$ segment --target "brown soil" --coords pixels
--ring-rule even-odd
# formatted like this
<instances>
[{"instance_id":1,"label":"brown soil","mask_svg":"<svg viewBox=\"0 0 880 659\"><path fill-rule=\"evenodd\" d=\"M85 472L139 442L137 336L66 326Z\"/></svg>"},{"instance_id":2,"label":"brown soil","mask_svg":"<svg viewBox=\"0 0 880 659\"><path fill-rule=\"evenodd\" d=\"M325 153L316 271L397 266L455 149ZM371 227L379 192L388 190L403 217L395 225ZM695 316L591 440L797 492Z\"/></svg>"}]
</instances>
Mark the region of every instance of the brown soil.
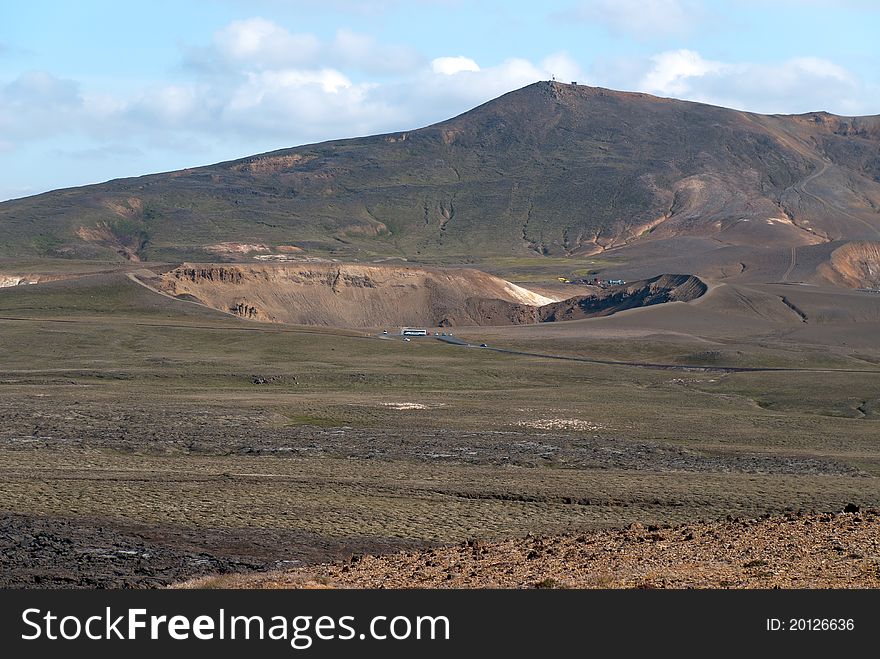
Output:
<instances>
[{"instance_id":1,"label":"brown soil","mask_svg":"<svg viewBox=\"0 0 880 659\"><path fill-rule=\"evenodd\" d=\"M342 588L825 588L880 588L880 510L868 510L854 513L793 514L749 520L738 519L660 527L634 524L625 529L549 537L532 537L488 543L470 541L451 547L377 556L354 556L350 561L281 572L196 579L179 585L185 588L220 587L273 588L302 587L317 583Z\"/></svg>"},{"instance_id":2,"label":"brown soil","mask_svg":"<svg viewBox=\"0 0 880 659\"><path fill-rule=\"evenodd\" d=\"M81 226L75 234L82 240L88 243L93 243L111 249L128 261L138 262L141 260L138 252L143 246L145 239L142 235L117 235L112 226L105 222L99 222L93 226Z\"/></svg>"}]
</instances>

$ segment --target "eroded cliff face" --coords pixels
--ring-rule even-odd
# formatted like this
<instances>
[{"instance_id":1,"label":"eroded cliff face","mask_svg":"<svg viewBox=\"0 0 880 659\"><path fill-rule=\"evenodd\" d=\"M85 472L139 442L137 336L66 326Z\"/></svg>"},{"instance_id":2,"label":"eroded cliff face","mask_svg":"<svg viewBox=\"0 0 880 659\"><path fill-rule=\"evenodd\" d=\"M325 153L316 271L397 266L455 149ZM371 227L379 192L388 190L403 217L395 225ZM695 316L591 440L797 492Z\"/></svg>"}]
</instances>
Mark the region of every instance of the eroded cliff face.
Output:
<instances>
[{"instance_id":1,"label":"eroded cliff face","mask_svg":"<svg viewBox=\"0 0 880 659\"><path fill-rule=\"evenodd\" d=\"M819 274L834 284L857 288L880 289L880 242L868 241L859 241L844 244L833 251L829 260L818 268Z\"/></svg>"},{"instance_id":2,"label":"eroded cliff face","mask_svg":"<svg viewBox=\"0 0 880 659\"><path fill-rule=\"evenodd\" d=\"M171 295L194 298L208 305L243 317L266 321L351 327L376 327L404 325L452 326L488 324L480 300L488 300L525 308L550 303L555 299L528 290L501 279L476 270L352 264L310 263L306 264L184 264L162 276L160 288Z\"/></svg>"},{"instance_id":3,"label":"eroded cliff face","mask_svg":"<svg viewBox=\"0 0 880 659\"><path fill-rule=\"evenodd\" d=\"M273 322L365 328L390 327L410 325L440 327L525 324L607 315L620 310L670 301L689 301L703 294L707 288L698 278L687 275L668 275L605 290L595 296L579 296L565 300L548 297L477 270L352 264L263 264L185 264L164 274L159 283L160 289L172 295L197 301L244 318Z\"/></svg>"}]
</instances>

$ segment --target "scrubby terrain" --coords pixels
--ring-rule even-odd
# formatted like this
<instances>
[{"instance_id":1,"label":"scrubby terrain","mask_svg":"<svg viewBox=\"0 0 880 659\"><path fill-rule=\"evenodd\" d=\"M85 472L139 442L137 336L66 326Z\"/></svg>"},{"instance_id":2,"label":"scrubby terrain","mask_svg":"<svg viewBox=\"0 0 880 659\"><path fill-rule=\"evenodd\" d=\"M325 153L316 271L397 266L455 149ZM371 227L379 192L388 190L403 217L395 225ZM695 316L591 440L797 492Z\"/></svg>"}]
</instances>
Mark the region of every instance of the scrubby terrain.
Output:
<instances>
[{"instance_id":1,"label":"scrubby terrain","mask_svg":"<svg viewBox=\"0 0 880 659\"><path fill-rule=\"evenodd\" d=\"M484 543L623 527L636 523L655 526L806 510L840 510L851 500L867 508L880 507L880 457L876 443L880 404L880 296L864 291L791 285L719 285L688 304L658 304L608 316L569 321L455 329L460 345L427 338L406 342L372 331L255 322L150 291L121 272L2 289L0 299L0 509L0 553L6 586L157 586L215 573L268 571L345 560L350 556L447 546L475 538ZM803 311L806 322L780 298Z\"/></svg>"}]
</instances>

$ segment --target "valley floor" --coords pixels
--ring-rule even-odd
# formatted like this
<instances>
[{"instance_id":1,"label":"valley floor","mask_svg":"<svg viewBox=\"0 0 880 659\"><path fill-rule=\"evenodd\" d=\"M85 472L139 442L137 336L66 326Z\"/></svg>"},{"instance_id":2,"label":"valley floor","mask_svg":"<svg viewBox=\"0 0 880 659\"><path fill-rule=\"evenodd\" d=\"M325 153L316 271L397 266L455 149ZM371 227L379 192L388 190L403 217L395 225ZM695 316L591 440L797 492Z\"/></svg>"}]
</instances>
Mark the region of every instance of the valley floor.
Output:
<instances>
[{"instance_id":1,"label":"valley floor","mask_svg":"<svg viewBox=\"0 0 880 659\"><path fill-rule=\"evenodd\" d=\"M880 507L880 348L877 344L879 297L854 293L834 294L801 287L718 287L693 304L675 303L599 319L538 326L455 330L467 342L508 352L423 340L380 339L380 330L354 331L253 322L155 294L119 272L0 291L0 574L5 587L153 587L224 573L266 573L293 568L330 581L352 572L352 555L389 555L363 559L363 581L367 585L398 568L402 585L582 585L690 585L699 568L732 585L796 585L813 573L816 585L876 585L876 549L862 533L876 533L876 515L786 519L800 511L838 511L851 501L867 510ZM771 529L813 536L816 544L789 550ZM496 565L511 560L512 574L483 569L482 546ZM768 513L777 521L740 524L710 520L759 518ZM827 560L827 577L797 556ZM628 557L659 568L655 575L638 571ZM609 363L615 361L668 364L672 369ZM804 312L806 322L780 301L781 296ZM458 544L475 538L480 554Z\"/></svg>"}]
</instances>

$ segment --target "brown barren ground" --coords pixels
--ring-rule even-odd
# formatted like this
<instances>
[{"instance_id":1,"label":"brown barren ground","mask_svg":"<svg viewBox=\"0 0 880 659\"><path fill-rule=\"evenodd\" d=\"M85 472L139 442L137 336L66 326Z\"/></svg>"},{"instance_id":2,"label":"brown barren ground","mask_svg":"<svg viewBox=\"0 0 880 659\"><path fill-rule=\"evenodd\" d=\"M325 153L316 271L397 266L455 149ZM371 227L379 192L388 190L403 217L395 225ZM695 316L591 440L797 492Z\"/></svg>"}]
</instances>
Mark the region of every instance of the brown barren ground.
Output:
<instances>
[{"instance_id":1,"label":"brown barren ground","mask_svg":"<svg viewBox=\"0 0 880 659\"><path fill-rule=\"evenodd\" d=\"M491 542L467 541L452 547L405 552L381 556L354 556L351 561L271 573L198 578L178 585L182 588L308 588L319 587L360 588L875 588L880 586L880 511L873 509L853 513L793 514L749 520L733 519L663 527L633 524L625 529Z\"/></svg>"}]
</instances>

